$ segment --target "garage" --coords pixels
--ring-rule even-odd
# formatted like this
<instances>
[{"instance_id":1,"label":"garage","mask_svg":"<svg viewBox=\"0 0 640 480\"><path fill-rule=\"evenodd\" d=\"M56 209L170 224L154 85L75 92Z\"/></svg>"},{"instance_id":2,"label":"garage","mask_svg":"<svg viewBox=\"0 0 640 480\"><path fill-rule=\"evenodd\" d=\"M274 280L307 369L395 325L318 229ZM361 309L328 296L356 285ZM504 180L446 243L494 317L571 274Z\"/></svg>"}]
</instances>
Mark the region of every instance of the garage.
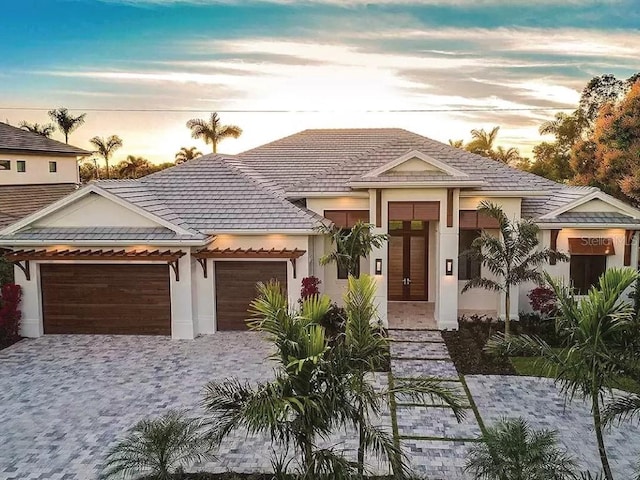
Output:
<instances>
[{"instance_id":1,"label":"garage","mask_svg":"<svg viewBox=\"0 0 640 480\"><path fill-rule=\"evenodd\" d=\"M169 265L165 264L40 264L40 271L44 334L115 334L138 335L171 335L171 311Z\"/></svg>"},{"instance_id":2,"label":"garage","mask_svg":"<svg viewBox=\"0 0 640 480\"><path fill-rule=\"evenodd\" d=\"M215 265L216 317L218 330L247 330L245 321L249 316L248 311L250 304L256 297L256 283L261 282L265 283L271 280L277 280L286 291L287 281L287 263L283 261L217 261Z\"/></svg>"}]
</instances>

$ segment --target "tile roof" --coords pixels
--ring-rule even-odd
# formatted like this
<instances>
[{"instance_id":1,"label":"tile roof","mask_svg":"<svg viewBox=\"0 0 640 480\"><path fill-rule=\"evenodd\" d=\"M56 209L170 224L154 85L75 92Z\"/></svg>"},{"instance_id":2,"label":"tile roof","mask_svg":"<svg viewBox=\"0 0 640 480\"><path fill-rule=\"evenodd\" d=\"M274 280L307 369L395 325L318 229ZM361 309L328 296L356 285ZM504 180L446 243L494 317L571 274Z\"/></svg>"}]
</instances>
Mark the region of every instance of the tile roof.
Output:
<instances>
[{"instance_id":1,"label":"tile roof","mask_svg":"<svg viewBox=\"0 0 640 480\"><path fill-rule=\"evenodd\" d=\"M580 223L603 224L617 224L640 225L640 219L636 219L618 212L566 212L552 219L547 219L540 221L544 223Z\"/></svg>"},{"instance_id":2,"label":"tile roof","mask_svg":"<svg viewBox=\"0 0 640 480\"><path fill-rule=\"evenodd\" d=\"M527 197L522 199L522 218L535 218L549 213L559 208L583 197L599 189L593 187L567 186L556 184L556 189L550 191L547 195L536 197Z\"/></svg>"},{"instance_id":3,"label":"tile roof","mask_svg":"<svg viewBox=\"0 0 640 480\"><path fill-rule=\"evenodd\" d=\"M273 182L284 192L293 195L304 192L346 192L350 190L349 182L414 150L422 152L467 174L474 180L481 180L486 183L479 190L511 191L516 185L519 190L534 191L558 189L558 184L544 178L519 170L496 161L467 152L402 129L339 129L335 130L307 130L237 155L242 162Z\"/></svg>"},{"instance_id":4,"label":"tile roof","mask_svg":"<svg viewBox=\"0 0 640 480\"><path fill-rule=\"evenodd\" d=\"M194 231L207 232L243 230L311 230L321 222L321 217L280 197L270 190L270 181L253 172L249 173L243 165L239 166L231 156L207 155L169 169L142 178L136 181L101 181L95 183L100 187L173 223Z\"/></svg>"},{"instance_id":5,"label":"tile roof","mask_svg":"<svg viewBox=\"0 0 640 480\"><path fill-rule=\"evenodd\" d=\"M91 152L51 139L35 133L0 122L0 152L5 150L10 151L17 151L58 154L59 155L86 156L91 154Z\"/></svg>"},{"instance_id":6,"label":"tile roof","mask_svg":"<svg viewBox=\"0 0 640 480\"><path fill-rule=\"evenodd\" d=\"M0 228L5 227L28 215L33 213L56 201L77 189L76 184L40 184L36 185L6 185L0 186Z\"/></svg>"},{"instance_id":7,"label":"tile roof","mask_svg":"<svg viewBox=\"0 0 640 480\"><path fill-rule=\"evenodd\" d=\"M25 229L10 235L0 236L0 241L9 243L13 241L67 241L71 242L82 241L142 241L147 242L181 240L206 240L206 235L182 235L163 227L138 228L122 227L34 227Z\"/></svg>"}]
</instances>

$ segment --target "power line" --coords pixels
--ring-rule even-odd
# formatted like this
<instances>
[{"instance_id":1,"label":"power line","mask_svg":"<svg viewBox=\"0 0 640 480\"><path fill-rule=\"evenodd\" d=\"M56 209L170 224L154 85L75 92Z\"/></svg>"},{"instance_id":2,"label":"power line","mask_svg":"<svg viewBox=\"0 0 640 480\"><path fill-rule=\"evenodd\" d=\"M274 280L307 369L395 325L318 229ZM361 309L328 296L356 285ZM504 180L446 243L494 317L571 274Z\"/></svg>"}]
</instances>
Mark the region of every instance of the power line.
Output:
<instances>
[{"instance_id":1,"label":"power line","mask_svg":"<svg viewBox=\"0 0 640 480\"><path fill-rule=\"evenodd\" d=\"M205 113L215 111L219 113L265 113L267 114L276 113L344 113L344 110L303 109L273 110L229 109L162 109L150 108L146 109L104 108L82 108L74 107L67 109L71 110L89 112L118 112L141 113ZM377 109L355 110L346 110L347 112L362 113L436 113L459 112L535 112L564 111L573 110L573 108L548 107L516 108L482 107L476 108L448 108L444 109L440 108L416 109ZM21 111L48 111L52 108L32 107L6 107L0 106L0 110Z\"/></svg>"}]
</instances>

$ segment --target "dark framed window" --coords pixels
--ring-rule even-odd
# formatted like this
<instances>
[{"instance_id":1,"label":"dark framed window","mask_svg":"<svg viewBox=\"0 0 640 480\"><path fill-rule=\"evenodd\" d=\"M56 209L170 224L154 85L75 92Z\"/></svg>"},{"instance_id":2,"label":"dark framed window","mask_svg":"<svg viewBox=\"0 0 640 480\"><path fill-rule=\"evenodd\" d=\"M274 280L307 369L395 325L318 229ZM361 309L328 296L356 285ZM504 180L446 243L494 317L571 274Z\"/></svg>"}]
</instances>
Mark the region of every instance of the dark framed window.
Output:
<instances>
[{"instance_id":1,"label":"dark framed window","mask_svg":"<svg viewBox=\"0 0 640 480\"><path fill-rule=\"evenodd\" d=\"M57 171L57 162L55 161L50 161L49 164L49 172L52 173L56 173Z\"/></svg>"},{"instance_id":2,"label":"dark framed window","mask_svg":"<svg viewBox=\"0 0 640 480\"><path fill-rule=\"evenodd\" d=\"M16 163L16 166L17 172L21 173L25 173L26 171L26 161L22 160L18 160Z\"/></svg>"},{"instance_id":3,"label":"dark framed window","mask_svg":"<svg viewBox=\"0 0 640 480\"><path fill-rule=\"evenodd\" d=\"M474 256L467 253L471 248L473 241L481 235L481 230L460 230L459 235L459 250L458 273L458 280L468 280L480 276L481 270L481 261Z\"/></svg>"},{"instance_id":4,"label":"dark framed window","mask_svg":"<svg viewBox=\"0 0 640 480\"><path fill-rule=\"evenodd\" d=\"M586 295L591 286L596 285L600 277L606 270L606 255L571 255L570 262L570 280L577 294Z\"/></svg>"},{"instance_id":5,"label":"dark framed window","mask_svg":"<svg viewBox=\"0 0 640 480\"><path fill-rule=\"evenodd\" d=\"M0 160L0 170L10 170L11 168L11 161L9 160Z\"/></svg>"}]
</instances>

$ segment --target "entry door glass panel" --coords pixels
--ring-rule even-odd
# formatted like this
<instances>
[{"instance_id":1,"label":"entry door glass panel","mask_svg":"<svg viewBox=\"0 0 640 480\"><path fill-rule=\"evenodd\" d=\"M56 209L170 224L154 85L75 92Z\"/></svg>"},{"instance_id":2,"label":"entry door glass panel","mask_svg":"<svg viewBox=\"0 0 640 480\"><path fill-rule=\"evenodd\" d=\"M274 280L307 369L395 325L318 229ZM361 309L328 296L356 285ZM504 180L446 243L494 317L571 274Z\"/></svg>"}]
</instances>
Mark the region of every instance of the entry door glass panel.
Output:
<instances>
[{"instance_id":1,"label":"entry door glass panel","mask_svg":"<svg viewBox=\"0 0 640 480\"><path fill-rule=\"evenodd\" d=\"M390 236L388 247L389 249L388 272L388 293L389 299L396 300L402 300L404 295L404 286L403 282L404 276L403 266L404 250L404 236Z\"/></svg>"},{"instance_id":2,"label":"entry door glass panel","mask_svg":"<svg viewBox=\"0 0 640 480\"><path fill-rule=\"evenodd\" d=\"M411 300L426 300L426 237L413 235L410 238L409 279L410 277L409 292L409 296Z\"/></svg>"}]
</instances>

